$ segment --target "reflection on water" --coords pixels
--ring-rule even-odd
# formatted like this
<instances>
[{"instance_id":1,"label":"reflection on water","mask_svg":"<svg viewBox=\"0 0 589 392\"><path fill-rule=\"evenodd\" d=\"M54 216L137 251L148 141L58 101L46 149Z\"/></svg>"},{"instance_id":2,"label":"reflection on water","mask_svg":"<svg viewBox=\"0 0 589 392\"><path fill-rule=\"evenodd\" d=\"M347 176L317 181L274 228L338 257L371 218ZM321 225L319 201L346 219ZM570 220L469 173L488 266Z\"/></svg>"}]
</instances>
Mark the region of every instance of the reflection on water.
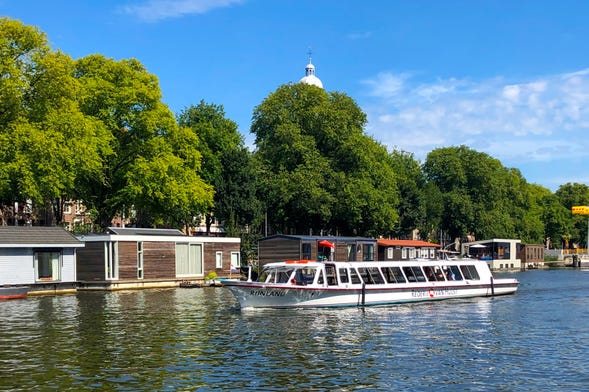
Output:
<instances>
[{"instance_id":1,"label":"reflection on water","mask_svg":"<svg viewBox=\"0 0 589 392\"><path fill-rule=\"evenodd\" d=\"M520 291L514 296L368 308L301 310L241 310L229 292L221 288L155 290L112 292L82 292L71 296L40 297L0 302L0 390L46 390L388 390L392 389L429 390L583 390L589 381L589 368L586 364L589 318L589 272L562 271L534 271L518 274L521 284Z\"/></svg>"}]
</instances>

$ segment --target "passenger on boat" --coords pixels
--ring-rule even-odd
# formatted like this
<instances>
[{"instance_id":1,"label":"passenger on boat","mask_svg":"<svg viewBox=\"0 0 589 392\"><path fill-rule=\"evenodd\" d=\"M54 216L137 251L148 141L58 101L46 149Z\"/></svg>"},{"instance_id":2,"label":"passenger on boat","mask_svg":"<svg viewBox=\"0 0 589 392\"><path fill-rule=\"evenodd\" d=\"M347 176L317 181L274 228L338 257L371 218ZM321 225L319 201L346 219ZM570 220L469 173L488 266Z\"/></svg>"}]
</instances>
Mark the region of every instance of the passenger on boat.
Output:
<instances>
[{"instance_id":1,"label":"passenger on boat","mask_svg":"<svg viewBox=\"0 0 589 392\"><path fill-rule=\"evenodd\" d=\"M444 266L445 272L446 272L446 276L447 280L455 280L455 276L453 271L450 269Z\"/></svg>"}]
</instances>

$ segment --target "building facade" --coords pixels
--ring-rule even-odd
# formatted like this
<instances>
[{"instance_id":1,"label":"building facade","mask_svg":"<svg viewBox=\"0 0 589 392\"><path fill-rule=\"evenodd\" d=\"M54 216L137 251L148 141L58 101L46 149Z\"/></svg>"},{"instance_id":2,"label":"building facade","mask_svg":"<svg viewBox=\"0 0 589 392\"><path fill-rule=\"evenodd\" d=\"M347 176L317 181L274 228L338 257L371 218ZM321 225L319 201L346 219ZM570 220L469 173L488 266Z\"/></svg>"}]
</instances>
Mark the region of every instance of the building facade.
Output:
<instances>
[{"instance_id":1,"label":"building facade","mask_svg":"<svg viewBox=\"0 0 589 392\"><path fill-rule=\"evenodd\" d=\"M0 286L21 286L25 285L30 287L29 294L54 294L76 292L76 269L77 251L83 248L84 244L63 228L57 227L23 226L0 226Z\"/></svg>"},{"instance_id":2,"label":"building facade","mask_svg":"<svg viewBox=\"0 0 589 392\"><path fill-rule=\"evenodd\" d=\"M79 253L77 262L79 289L104 289L111 290L133 288L162 287L173 287L185 282L202 282L206 276L214 272L217 277L227 277L240 268L240 239L231 237L210 237L188 236L177 230L163 229L148 229L111 227L106 234L84 235L77 237L87 246Z\"/></svg>"}]
</instances>

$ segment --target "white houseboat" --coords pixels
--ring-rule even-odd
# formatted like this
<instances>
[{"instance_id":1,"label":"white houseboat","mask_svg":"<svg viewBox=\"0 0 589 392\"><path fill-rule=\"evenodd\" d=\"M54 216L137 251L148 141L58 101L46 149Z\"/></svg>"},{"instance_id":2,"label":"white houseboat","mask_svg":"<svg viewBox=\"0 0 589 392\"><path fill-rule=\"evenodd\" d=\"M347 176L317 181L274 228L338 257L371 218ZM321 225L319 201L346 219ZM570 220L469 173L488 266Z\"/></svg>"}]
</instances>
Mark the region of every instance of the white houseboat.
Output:
<instances>
[{"instance_id":1,"label":"white houseboat","mask_svg":"<svg viewBox=\"0 0 589 392\"><path fill-rule=\"evenodd\" d=\"M305 260L293 260L271 263L265 265L257 281L222 281L223 286L228 288L235 296L242 308L294 308L317 307L370 306L410 302L511 294L516 291L519 283L516 279L494 279L488 266L484 261L463 259L461 260L431 260L352 262L321 262Z\"/></svg>"}]
</instances>

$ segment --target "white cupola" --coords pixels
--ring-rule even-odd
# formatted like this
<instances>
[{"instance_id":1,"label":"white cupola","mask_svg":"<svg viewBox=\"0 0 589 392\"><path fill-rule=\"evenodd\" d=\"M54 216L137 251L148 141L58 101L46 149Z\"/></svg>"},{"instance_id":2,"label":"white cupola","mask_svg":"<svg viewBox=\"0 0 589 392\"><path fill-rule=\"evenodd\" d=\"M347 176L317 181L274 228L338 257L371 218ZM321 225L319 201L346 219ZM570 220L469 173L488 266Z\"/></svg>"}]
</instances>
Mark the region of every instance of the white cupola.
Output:
<instances>
[{"instance_id":1,"label":"white cupola","mask_svg":"<svg viewBox=\"0 0 589 392\"><path fill-rule=\"evenodd\" d=\"M309 85L313 85L320 88L323 88L323 85L320 79L315 76L315 67L312 63L312 59L310 53L309 56L309 62L305 68L305 76L299 80L300 83L304 83Z\"/></svg>"}]
</instances>

